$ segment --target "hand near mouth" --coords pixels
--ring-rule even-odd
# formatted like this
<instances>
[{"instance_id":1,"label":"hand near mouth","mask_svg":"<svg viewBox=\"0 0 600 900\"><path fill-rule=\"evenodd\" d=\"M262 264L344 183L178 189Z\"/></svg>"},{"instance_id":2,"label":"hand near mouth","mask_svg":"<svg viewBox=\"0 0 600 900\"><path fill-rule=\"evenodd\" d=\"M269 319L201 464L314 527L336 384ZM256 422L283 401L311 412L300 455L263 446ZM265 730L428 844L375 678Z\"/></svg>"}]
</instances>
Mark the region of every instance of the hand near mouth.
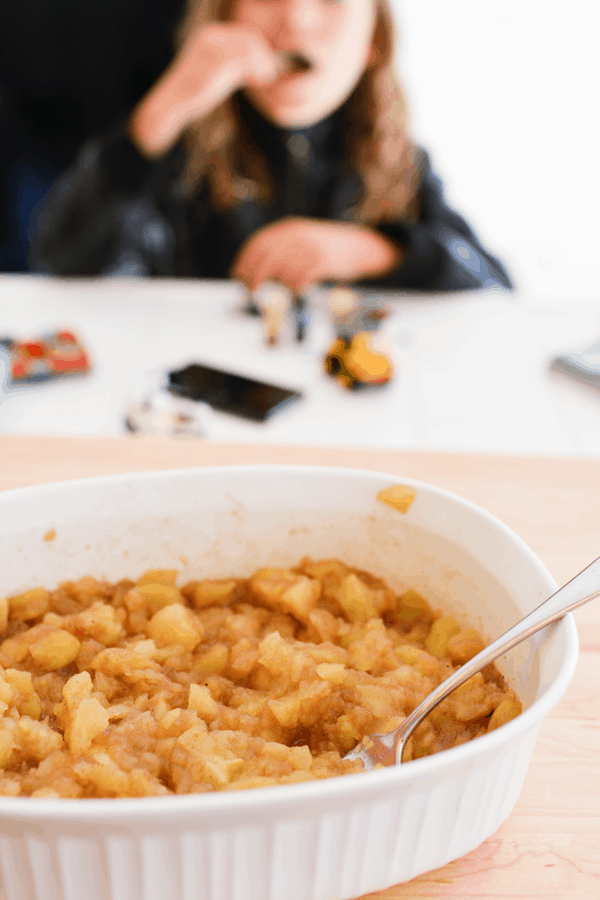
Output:
<instances>
[{"instance_id":1,"label":"hand near mouth","mask_svg":"<svg viewBox=\"0 0 600 900\"><path fill-rule=\"evenodd\" d=\"M209 114L230 95L244 86L259 87L281 78L283 65L301 70L312 64L301 55L293 53L283 60L257 29L229 22L207 24L196 31L184 45L171 64L135 109L130 120L129 132L133 141L144 154L152 158L163 155L193 122Z\"/></svg>"}]
</instances>

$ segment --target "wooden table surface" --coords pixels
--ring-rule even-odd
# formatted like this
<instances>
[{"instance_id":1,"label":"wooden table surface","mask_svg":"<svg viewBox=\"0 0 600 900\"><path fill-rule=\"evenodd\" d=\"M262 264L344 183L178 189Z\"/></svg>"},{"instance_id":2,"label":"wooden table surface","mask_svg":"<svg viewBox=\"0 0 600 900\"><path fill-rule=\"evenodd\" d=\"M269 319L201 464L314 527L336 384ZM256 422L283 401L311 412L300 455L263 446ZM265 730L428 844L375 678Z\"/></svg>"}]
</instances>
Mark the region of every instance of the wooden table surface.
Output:
<instances>
[{"instance_id":1,"label":"wooden table surface","mask_svg":"<svg viewBox=\"0 0 600 900\"><path fill-rule=\"evenodd\" d=\"M355 449L318 448L178 441L161 438L101 438L29 437L5 435L0 436L0 489L96 475L196 466L250 463L297 463L370 469L415 478L451 490L483 506L504 521L526 541L561 585L600 554L600 516L597 498L600 490L600 459L494 456ZM431 900L436 897L475 900L506 898L579 898L588 900L600 897L600 606L596 601L575 613L580 639L580 658L573 682L558 707L543 723L523 790L514 812L493 837L472 853L440 869L370 897L370 900Z\"/></svg>"}]
</instances>

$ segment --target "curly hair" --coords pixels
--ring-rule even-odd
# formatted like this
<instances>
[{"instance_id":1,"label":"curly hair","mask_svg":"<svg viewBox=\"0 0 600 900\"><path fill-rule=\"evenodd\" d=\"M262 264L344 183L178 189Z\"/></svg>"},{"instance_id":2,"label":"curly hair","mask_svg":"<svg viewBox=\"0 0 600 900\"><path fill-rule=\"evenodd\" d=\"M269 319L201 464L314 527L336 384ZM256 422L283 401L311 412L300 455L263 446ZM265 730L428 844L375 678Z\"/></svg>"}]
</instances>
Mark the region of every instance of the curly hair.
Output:
<instances>
[{"instance_id":1,"label":"curly hair","mask_svg":"<svg viewBox=\"0 0 600 900\"><path fill-rule=\"evenodd\" d=\"M395 27L387 0L376 0L376 14L373 41L373 58L347 101L349 128L347 135L347 162L360 176L363 186L362 196L353 210L354 221L373 224L399 218L412 219L416 214L416 197L419 178L412 145L407 136L407 109L404 95L394 71ZM192 193L201 179L206 186L212 203L218 208L230 207L245 199L269 200L273 193L273 184L266 159L249 134L238 114L235 102L230 97L208 116L196 122L186 133L188 155L183 187L186 193ZM234 0L188 0L188 8L177 34L179 46L202 25L212 21L226 21L229 17Z\"/></svg>"}]
</instances>

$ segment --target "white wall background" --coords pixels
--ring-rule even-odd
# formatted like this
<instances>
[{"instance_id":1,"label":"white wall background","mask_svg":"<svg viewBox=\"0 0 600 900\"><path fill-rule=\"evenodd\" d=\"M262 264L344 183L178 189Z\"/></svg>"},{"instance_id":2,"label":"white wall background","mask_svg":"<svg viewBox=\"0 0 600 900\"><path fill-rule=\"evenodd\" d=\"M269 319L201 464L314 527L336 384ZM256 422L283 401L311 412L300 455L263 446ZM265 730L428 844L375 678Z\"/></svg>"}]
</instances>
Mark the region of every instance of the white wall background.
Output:
<instances>
[{"instance_id":1,"label":"white wall background","mask_svg":"<svg viewBox=\"0 0 600 900\"><path fill-rule=\"evenodd\" d=\"M600 3L596 0L502 0L391 0L397 16L399 36L398 69L410 103L413 139L430 150L436 168L446 184L448 199L468 218L486 244L505 261L519 287L537 296L600 297L600 35Z\"/></svg>"}]
</instances>

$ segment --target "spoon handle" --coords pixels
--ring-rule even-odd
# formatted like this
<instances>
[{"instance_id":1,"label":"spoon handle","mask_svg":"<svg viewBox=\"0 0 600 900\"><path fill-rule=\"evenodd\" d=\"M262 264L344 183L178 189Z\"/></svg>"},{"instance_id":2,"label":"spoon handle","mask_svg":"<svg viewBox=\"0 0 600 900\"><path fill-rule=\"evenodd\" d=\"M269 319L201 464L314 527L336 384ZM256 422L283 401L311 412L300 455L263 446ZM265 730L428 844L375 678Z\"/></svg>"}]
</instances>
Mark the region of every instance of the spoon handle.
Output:
<instances>
[{"instance_id":1,"label":"spoon handle","mask_svg":"<svg viewBox=\"0 0 600 900\"><path fill-rule=\"evenodd\" d=\"M600 557L592 563L520 621L459 669L429 694L390 736L390 749L395 750L396 762L400 763L405 745L415 727L444 699L454 690L495 659L535 633L579 606L600 596Z\"/></svg>"}]
</instances>

